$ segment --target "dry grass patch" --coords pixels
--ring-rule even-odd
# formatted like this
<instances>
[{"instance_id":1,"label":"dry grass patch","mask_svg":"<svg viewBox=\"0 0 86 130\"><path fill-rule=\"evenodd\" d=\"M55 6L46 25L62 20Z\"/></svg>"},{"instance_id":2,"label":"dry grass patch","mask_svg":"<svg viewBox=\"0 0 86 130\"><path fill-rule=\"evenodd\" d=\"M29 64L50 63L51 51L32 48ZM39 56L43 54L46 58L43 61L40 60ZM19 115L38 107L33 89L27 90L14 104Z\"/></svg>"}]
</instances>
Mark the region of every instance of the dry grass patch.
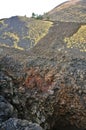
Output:
<instances>
[{"instance_id":1,"label":"dry grass patch","mask_svg":"<svg viewBox=\"0 0 86 130\"><path fill-rule=\"evenodd\" d=\"M86 25L82 25L77 32L70 37L67 37L63 40L67 43L67 47L70 48L79 48L80 50L81 51L86 52Z\"/></svg>"},{"instance_id":2,"label":"dry grass patch","mask_svg":"<svg viewBox=\"0 0 86 130\"><path fill-rule=\"evenodd\" d=\"M52 22L40 20L32 20L28 25L29 31L29 35L24 38L26 38L31 39L29 40L34 41L35 44L48 33L49 28L52 26Z\"/></svg>"}]
</instances>

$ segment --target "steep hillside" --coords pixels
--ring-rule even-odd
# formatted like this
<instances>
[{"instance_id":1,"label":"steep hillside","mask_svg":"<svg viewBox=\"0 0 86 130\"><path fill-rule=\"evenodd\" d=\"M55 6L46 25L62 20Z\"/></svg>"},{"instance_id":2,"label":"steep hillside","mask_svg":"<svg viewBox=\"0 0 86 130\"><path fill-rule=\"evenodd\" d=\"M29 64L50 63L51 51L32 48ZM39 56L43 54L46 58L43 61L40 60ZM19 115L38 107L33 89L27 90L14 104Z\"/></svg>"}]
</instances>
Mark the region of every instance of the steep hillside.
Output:
<instances>
[{"instance_id":1,"label":"steep hillside","mask_svg":"<svg viewBox=\"0 0 86 130\"><path fill-rule=\"evenodd\" d=\"M72 31L75 27L74 28L74 23L78 23L75 25L77 26L79 22L80 24L80 25L78 29L69 36L67 38L65 35L64 39L64 43L66 43L67 47L67 48L71 48L76 49L74 48L81 50L79 51L83 51L86 52L86 1L84 0L71 0L67 1L56 7L52 10L44 15L44 19L48 19L54 22L58 21L61 22L65 22L70 23L68 22L72 23L72 26L71 26L69 30L67 26L67 30L68 32L71 28Z\"/></svg>"},{"instance_id":2,"label":"steep hillside","mask_svg":"<svg viewBox=\"0 0 86 130\"><path fill-rule=\"evenodd\" d=\"M60 5L56 7L45 15L44 17L47 19L47 18L53 21L60 21L73 22L86 23L86 0L70 0L66 2L61 4L62 5Z\"/></svg>"},{"instance_id":3,"label":"steep hillside","mask_svg":"<svg viewBox=\"0 0 86 130\"><path fill-rule=\"evenodd\" d=\"M34 46L35 46L36 43L47 34L48 30L52 24L52 22L44 21L40 20L32 19L26 17L22 17L14 16L16 17L12 17L7 19L0 20L0 46L4 46L7 47L16 48L22 50L26 49L27 50L28 50Z\"/></svg>"}]
</instances>

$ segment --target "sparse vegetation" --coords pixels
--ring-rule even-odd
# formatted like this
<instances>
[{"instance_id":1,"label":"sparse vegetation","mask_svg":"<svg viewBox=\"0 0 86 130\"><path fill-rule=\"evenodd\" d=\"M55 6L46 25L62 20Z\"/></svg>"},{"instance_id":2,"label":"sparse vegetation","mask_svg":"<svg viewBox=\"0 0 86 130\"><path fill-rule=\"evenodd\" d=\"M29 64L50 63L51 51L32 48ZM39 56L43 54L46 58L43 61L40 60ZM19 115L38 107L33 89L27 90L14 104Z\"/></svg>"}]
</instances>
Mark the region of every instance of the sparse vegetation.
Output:
<instances>
[{"instance_id":1,"label":"sparse vegetation","mask_svg":"<svg viewBox=\"0 0 86 130\"><path fill-rule=\"evenodd\" d=\"M62 5L58 7L58 6L52 10L48 13L47 13L44 15L47 20L47 17L50 17L50 20L55 21L59 21L74 22L78 22L78 23L82 22L86 23L86 12L85 8L86 10L86 6L84 2L85 1L79 1L77 5L77 0L75 4L73 0L72 2L70 1L66 2L68 3L62 4Z\"/></svg>"},{"instance_id":2,"label":"sparse vegetation","mask_svg":"<svg viewBox=\"0 0 86 130\"><path fill-rule=\"evenodd\" d=\"M35 14L33 11L32 16L32 18L39 19L37 20L42 20L43 18L43 16L41 15Z\"/></svg>"},{"instance_id":3,"label":"sparse vegetation","mask_svg":"<svg viewBox=\"0 0 86 130\"><path fill-rule=\"evenodd\" d=\"M42 38L46 35L49 29L52 25L52 22L42 20L41 21L42 17L41 15L34 15L36 14L34 13L31 15L34 17L36 16L36 18L31 18L31 19L24 16L23 18L22 16L20 17L17 16L13 18L12 16L12 20L15 19L15 21L12 21L16 23L10 23L11 18L7 21L3 20L1 23L1 27L0 29L1 33L0 37L1 41L1 45L3 46L16 48L22 50L27 49L27 50L31 48ZM16 27L17 24L17 29ZM13 25L14 24L16 25Z\"/></svg>"},{"instance_id":4,"label":"sparse vegetation","mask_svg":"<svg viewBox=\"0 0 86 130\"><path fill-rule=\"evenodd\" d=\"M36 15L33 11L32 16L33 19L34 17L35 19Z\"/></svg>"},{"instance_id":5,"label":"sparse vegetation","mask_svg":"<svg viewBox=\"0 0 86 130\"><path fill-rule=\"evenodd\" d=\"M4 24L4 20L0 20L0 24Z\"/></svg>"},{"instance_id":6,"label":"sparse vegetation","mask_svg":"<svg viewBox=\"0 0 86 130\"><path fill-rule=\"evenodd\" d=\"M75 34L72 35L74 36L68 37L67 37L63 40L67 43L67 47L70 48L79 48L80 50L81 51L82 51L86 52L86 25L82 25L79 29Z\"/></svg>"},{"instance_id":7,"label":"sparse vegetation","mask_svg":"<svg viewBox=\"0 0 86 130\"><path fill-rule=\"evenodd\" d=\"M0 20L0 30L8 26L5 22L4 24L4 19L2 20Z\"/></svg>"},{"instance_id":8,"label":"sparse vegetation","mask_svg":"<svg viewBox=\"0 0 86 130\"><path fill-rule=\"evenodd\" d=\"M24 38L26 38L30 39L33 43L33 40L35 44L42 38L46 35L49 29L52 25L52 22L45 21L39 20L34 20L28 24L29 31L29 35Z\"/></svg>"},{"instance_id":9,"label":"sparse vegetation","mask_svg":"<svg viewBox=\"0 0 86 130\"><path fill-rule=\"evenodd\" d=\"M12 46L15 48L23 50L24 49L18 46L19 38L17 34L9 32L5 32L3 35L3 37L4 39L9 38L11 38L13 42L14 45Z\"/></svg>"},{"instance_id":10,"label":"sparse vegetation","mask_svg":"<svg viewBox=\"0 0 86 130\"><path fill-rule=\"evenodd\" d=\"M37 15L36 19L42 20L43 18L43 16L41 15Z\"/></svg>"}]
</instances>

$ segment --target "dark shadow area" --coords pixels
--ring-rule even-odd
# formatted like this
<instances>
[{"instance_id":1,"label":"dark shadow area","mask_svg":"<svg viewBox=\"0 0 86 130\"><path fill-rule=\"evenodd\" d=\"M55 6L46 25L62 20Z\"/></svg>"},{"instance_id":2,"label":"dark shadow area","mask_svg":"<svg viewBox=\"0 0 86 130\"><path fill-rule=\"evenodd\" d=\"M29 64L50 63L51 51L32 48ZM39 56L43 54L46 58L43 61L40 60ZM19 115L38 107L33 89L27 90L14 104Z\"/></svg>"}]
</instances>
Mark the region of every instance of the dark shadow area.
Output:
<instances>
[{"instance_id":1,"label":"dark shadow area","mask_svg":"<svg viewBox=\"0 0 86 130\"><path fill-rule=\"evenodd\" d=\"M69 125L62 127L64 126L56 126L58 125L54 126L52 130L86 130L86 129L77 128L77 127Z\"/></svg>"}]
</instances>

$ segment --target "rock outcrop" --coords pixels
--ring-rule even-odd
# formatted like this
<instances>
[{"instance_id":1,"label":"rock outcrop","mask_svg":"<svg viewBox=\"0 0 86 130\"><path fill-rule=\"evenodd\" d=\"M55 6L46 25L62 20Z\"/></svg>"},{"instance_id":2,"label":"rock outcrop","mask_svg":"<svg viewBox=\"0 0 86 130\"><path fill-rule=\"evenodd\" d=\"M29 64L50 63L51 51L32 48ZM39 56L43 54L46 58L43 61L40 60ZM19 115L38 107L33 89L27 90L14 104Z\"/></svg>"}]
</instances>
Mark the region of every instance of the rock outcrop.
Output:
<instances>
[{"instance_id":1,"label":"rock outcrop","mask_svg":"<svg viewBox=\"0 0 86 130\"><path fill-rule=\"evenodd\" d=\"M10 119L6 121L3 123L2 124L0 129L3 130L3 129L8 130L43 130L38 124L29 122L25 120L22 120L14 118L10 118Z\"/></svg>"},{"instance_id":2,"label":"rock outcrop","mask_svg":"<svg viewBox=\"0 0 86 130\"><path fill-rule=\"evenodd\" d=\"M13 107L10 103L6 101L7 100L3 98L5 97L0 96L0 123L1 123L6 120L10 118L12 116L13 112Z\"/></svg>"},{"instance_id":3,"label":"rock outcrop","mask_svg":"<svg viewBox=\"0 0 86 130\"><path fill-rule=\"evenodd\" d=\"M75 130L76 126L78 128L86 129L86 106L85 108L86 100L86 80L85 82L86 74L86 61L81 59L72 59L69 61L64 61L66 62L61 61L59 64L55 63L53 68L52 63L48 66L49 62L48 60L45 65L42 68L41 65L37 66L36 64L31 61L30 62L26 64L26 70L22 68L20 72L19 70L19 75L15 77L15 75L18 69L20 69L15 66L13 67L16 68L16 71L12 73L12 70L10 66L13 64L14 66L14 62L12 62L9 66L11 70L9 72L9 76L5 71L7 68L6 59L4 62L5 65L1 71L0 75L1 79L1 95L2 95L11 103L14 108L14 112L13 117L15 117L15 113L17 114L16 117L27 120L30 122L35 122L42 126L45 130L50 129L54 129L61 128L69 126L73 127ZM7 56L7 59L11 60L11 58ZM31 65L32 62L32 67L27 67ZM36 60L36 62L40 62L38 61ZM8 117L6 114L6 118ZM17 78L20 77L21 75L21 78Z\"/></svg>"}]
</instances>

